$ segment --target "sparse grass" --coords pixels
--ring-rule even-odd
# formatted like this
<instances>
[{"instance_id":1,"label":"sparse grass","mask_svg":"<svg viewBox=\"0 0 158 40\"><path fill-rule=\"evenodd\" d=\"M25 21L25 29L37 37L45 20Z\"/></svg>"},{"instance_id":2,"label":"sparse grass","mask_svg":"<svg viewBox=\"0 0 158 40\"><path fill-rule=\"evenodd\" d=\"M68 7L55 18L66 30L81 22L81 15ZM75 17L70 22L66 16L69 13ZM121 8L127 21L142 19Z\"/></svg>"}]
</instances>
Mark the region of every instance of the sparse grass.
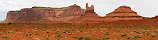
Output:
<instances>
[{"instance_id":1,"label":"sparse grass","mask_svg":"<svg viewBox=\"0 0 158 40\"><path fill-rule=\"evenodd\" d=\"M83 40L85 38L83 37L79 37L78 40Z\"/></svg>"},{"instance_id":2,"label":"sparse grass","mask_svg":"<svg viewBox=\"0 0 158 40\"><path fill-rule=\"evenodd\" d=\"M38 38L33 38L33 40L41 40Z\"/></svg>"},{"instance_id":3,"label":"sparse grass","mask_svg":"<svg viewBox=\"0 0 158 40\"><path fill-rule=\"evenodd\" d=\"M11 37L7 36L0 36L2 38L6 40Z\"/></svg>"},{"instance_id":4,"label":"sparse grass","mask_svg":"<svg viewBox=\"0 0 158 40\"><path fill-rule=\"evenodd\" d=\"M26 37L31 38L31 33L29 32L28 31L25 35Z\"/></svg>"},{"instance_id":5,"label":"sparse grass","mask_svg":"<svg viewBox=\"0 0 158 40\"><path fill-rule=\"evenodd\" d=\"M109 40L111 38L101 38L104 40Z\"/></svg>"},{"instance_id":6,"label":"sparse grass","mask_svg":"<svg viewBox=\"0 0 158 40\"><path fill-rule=\"evenodd\" d=\"M59 33L55 36L59 39L57 40L60 40L60 38L65 38L67 37L62 34L63 33Z\"/></svg>"},{"instance_id":7,"label":"sparse grass","mask_svg":"<svg viewBox=\"0 0 158 40\"><path fill-rule=\"evenodd\" d=\"M117 40L129 40L126 38L120 38Z\"/></svg>"},{"instance_id":8,"label":"sparse grass","mask_svg":"<svg viewBox=\"0 0 158 40\"><path fill-rule=\"evenodd\" d=\"M132 37L135 39L136 38L137 39L138 38L142 38L138 35Z\"/></svg>"},{"instance_id":9,"label":"sparse grass","mask_svg":"<svg viewBox=\"0 0 158 40\"><path fill-rule=\"evenodd\" d=\"M91 39L87 36L86 38L85 36L85 40L89 40Z\"/></svg>"},{"instance_id":10,"label":"sparse grass","mask_svg":"<svg viewBox=\"0 0 158 40\"><path fill-rule=\"evenodd\" d=\"M42 24L44 25L36 24L16 24L16 26L15 26L14 25L12 22L10 25L6 24L4 25L0 25L0 38L7 39L9 39L15 36L20 40L24 39L28 40L26 39L31 40L38 40L42 38L44 38L46 40L50 39L48 40L52 39L51 38L60 40L65 39L72 38L74 40L74 39L79 40L122 40L137 39L144 38L145 40L145 37L157 38L157 34L158 32L156 28L153 27L155 26L149 27L151 26L147 26L141 27L143 26L137 27L126 27L122 26L118 27L105 27L108 25L102 24L103 25L99 24L92 24L94 25L89 24L85 26L83 25L75 25L71 26L73 25L63 24ZM114 37L119 37L117 38L112 38ZM48 26L46 27L43 26ZM114 26L116 26L115 24ZM13 26L15 27L13 27L11 26Z\"/></svg>"},{"instance_id":11,"label":"sparse grass","mask_svg":"<svg viewBox=\"0 0 158 40\"><path fill-rule=\"evenodd\" d=\"M99 38L95 38L95 40L102 40Z\"/></svg>"},{"instance_id":12,"label":"sparse grass","mask_svg":"<svg viewBox=\"0 0 158 40\"><path fill-rule=\"evenodd\" d=\"M151 35L152 37L156 37L157 35L157 33L156 32L152 32Z\"/></svg>"}]
</instances>

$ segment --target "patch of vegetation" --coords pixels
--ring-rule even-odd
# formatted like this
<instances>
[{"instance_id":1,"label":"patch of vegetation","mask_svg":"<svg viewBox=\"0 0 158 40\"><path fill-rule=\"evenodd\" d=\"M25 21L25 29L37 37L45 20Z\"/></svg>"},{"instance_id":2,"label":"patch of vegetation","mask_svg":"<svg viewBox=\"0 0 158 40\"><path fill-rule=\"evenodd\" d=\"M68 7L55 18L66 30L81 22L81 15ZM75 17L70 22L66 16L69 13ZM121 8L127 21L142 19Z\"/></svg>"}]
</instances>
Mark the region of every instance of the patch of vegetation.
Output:
<instances>
[{"instance_id":1,"label":"patch of vegetation","mask_svg":"<svg viewBox=\"0 0 158 40\"><path fill-rule=\"evenodd\" d=\"M33 38L33 40L41 40L38 38Z\"/></svg>"},{"instance_id":2,"label":"patch of vegetation","mask_svg":"<svg viewBox=\"0 0 158 40\"><path fill-rule=\"evenodd\" d=\"M156 37L157 33L156 32L152 32L151 35L152 37Z\"/></svg>"},{"instance_id":3,"label":"patch of vegetation","mask_svg":"<svg viewBox=\"0 0 158 40\"><path fill-rule=\"evenodd\" d=\"M31 33L29 32L28 31L25 35L25 36L30 38L31 37Z\"/></svg>"},{"instance_id":4,"label":"patch of vegetation","mask_svg":"<svg viewBox=\"0 0 158 40\"><path fill-rule=\"evenodd\" d=\"M79 37L78 40L83 40L85 38L83 37Z\"/></svg>"},{"instance_id":5,"label":"patch of vegetation","mask_svg":"<svg viewBox=\"0 0 158 40\"><path fill-rule=\"evenodd\" d=\"M141 27L145 30L149 30L149 27Z\"/></svg>"},{"instance_id":6,"label":"patch of vegetation","mask_svg":"<svg viewBox=\"0 0 158 40\"><path fill-rule=\"evenodd\" d=\"M90 38L88 36L84 37L80 36L82 37L71 37L73 38L77 38L79 40L90 40Z\"/></svg>"},{"instance_id":7,"label":"patch of vegetation","mask_svg":"<svg viewBox=\"0 0 158 40\"><path fill-rule=\"evenodd\" d=\"M142 38L138 35L134 36L132 37L134 38Z\"/></svg>"},{"instance_id":8,"label":"patch of vegetation","mask_svg":"<svg viewBox=\"0 0 158 40\"><path fill-rule=\"evenodd\" d=\"M46 40L49 40L49 35L47 34L46 35L45 34Z\"/></svg>"},{"instance_id":9,"label":"patch of vegetation","mask_svg":"<svg viewBox=\"0 0 158 40\"><path fill-rule=\"evenodd\" d=\"M85 40L90 40L90 38L89 37L85 37Z\"/></svg>"},{"instance_id":10,"label":"patch of vegetation","mask_svg":"<svg viewBox=\"0 0 158 40\"><path fill-rule=\"evenodd\" d=\"M109 35L109 32L105 32L104 35Z\"/></svg>"},{"instance_id":11,"label":"patch of vegetation","mask_svg":"<svg viewBox=\"0 0 158 40\"><path fill-rule=\"evenodd\" d=\"M59 33L55 36L59 39L57 40L60 40L60 38L66 38L66 36L62 35L64 34Z\"/></svg>"},{"instance_id":12,"label":"patch of vegetation","mask_svg":"<svg viewBox=\"0 0 158 40\"><path fill-rule=\"evenodd\" d=\"M10 37L8 36L1 36L1 38L4 38L6 40Z\"/></svg>"},{"instance_id":13,"label":"patch of vegetation","mask_svg":"<svg viewBox=\"0 0 158 40\"><path fill-rule=\"evenodd\" d=\"M145 31L146 32L142 32L142 33L144 36L148 36L149 34L149 32Z\"/></svg>"},{"instance_id":14,"label":"patch of vegetation","mask_svg":"<svg viewBox=\"0 0 158 40\"><path fill-rule=\"evenodd\" d=\"M127 35L127 33L123 33L122 32L121 37L126 37Z\"/></svg>"},{"instance_id":15,"label":"patch of vegetation","mask_svg":"<svg viewBox=\"0 0 158 40\"><path fill-rule=\"evenodd\" d=\"M126 38L120 38L117 40L129 40Z\"/></svg>"},{"instance_id":16,"label":"patch of vegetation","mask_svg":"<svg viewBox=\"0 0 158 40\"><path fill-rule=\"evenodd\" d=\"M94 39L96 40L100 40L102 39L96 38Z\"/></svg>"}]
</instances>

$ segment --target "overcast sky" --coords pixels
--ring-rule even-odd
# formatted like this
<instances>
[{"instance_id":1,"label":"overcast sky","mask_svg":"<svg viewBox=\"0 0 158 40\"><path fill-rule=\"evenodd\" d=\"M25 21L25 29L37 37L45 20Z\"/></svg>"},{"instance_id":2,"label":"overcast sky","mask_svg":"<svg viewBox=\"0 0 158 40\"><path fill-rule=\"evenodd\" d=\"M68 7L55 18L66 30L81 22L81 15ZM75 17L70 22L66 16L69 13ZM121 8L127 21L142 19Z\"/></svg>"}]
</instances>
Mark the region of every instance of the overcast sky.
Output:
<instances>
[{"instance_id":1,"label":"overcast sky","mask_svg":"<svg viewBox=\"0 0 158 40\"><path fill-rule=\"evenodd\" d=\"M71 5L76 4L82 7L83 8L85 8L85 5L86 3L93 4L95 8L95 12L101 16L105 16L107 13L111 12L118 7L122 5L126 5L131 7L132 9L133 10L137 12L138 12L139 15L146 17L152 17L156 15L158 15L158 7L157 3L158 5L158 0L0 0L0 20L4 20L8 11L11 10L19 10L23 8L29 8L33 6L37 6L52 7L66 7Z\"/></svg>"}]
</instances>

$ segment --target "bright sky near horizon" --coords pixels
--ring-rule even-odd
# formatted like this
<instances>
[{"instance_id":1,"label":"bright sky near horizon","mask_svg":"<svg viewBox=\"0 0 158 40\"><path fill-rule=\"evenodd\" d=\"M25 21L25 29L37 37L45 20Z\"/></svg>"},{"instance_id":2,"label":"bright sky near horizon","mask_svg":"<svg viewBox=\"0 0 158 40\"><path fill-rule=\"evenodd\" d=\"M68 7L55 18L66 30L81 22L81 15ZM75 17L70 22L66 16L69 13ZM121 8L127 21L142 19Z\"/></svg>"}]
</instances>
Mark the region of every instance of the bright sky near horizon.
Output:
<instances>
[{"instance_id":1,"label":"bright sky near horizon","mask_svg":"<svg viewBox=\"0 0 158 40\"><path fill-rule=\"evenodd\" d=\"M6 17L7 12L10 10L19 10L23 8L29 8L33 6L37 6L52 7L66 7L71 5L76 4L82 7L83 8L85 8L85 5L86 3L93 4L95 8L95 12L101 16L105 16L107 13L111 12L118 7L122 5L126 5L131 7L132 9L132 10L136 11L139 15L146 17L152 17L158 15L158 5L155 4L158 4L158 0L0 0L0 20L4 20Z\"/></svg>"}]
</instances>

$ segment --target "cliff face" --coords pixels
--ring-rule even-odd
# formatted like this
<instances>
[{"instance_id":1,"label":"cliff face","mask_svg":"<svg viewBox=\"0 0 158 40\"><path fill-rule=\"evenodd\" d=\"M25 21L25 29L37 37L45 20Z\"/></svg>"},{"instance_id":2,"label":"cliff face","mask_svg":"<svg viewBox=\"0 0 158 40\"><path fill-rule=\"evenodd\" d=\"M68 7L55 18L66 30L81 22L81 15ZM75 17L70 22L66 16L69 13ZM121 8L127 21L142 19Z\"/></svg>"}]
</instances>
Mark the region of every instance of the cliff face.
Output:
<instances>
[{"instance_id":1,"label":"cliff face","mask_svg":"<svg viewBox=\"0 0 158 40\"><path fill-rule=\"evenodd\" d=\"M99 17L94 11L94 5L91 5L89 8L88 3L86 3L86 6L85 15L91 17Z\"/></svg>"},{"instance_id":2,"label":"cliff face","mask_svg":"<svg viewBox=\"0 0 158 40\"><path fill-rule=\"evenodd\" d=\"M33 8L28 8L22 9L19 11L9 11L7 15L7 17L5 21L6 22L25 22L26 19L26 23L28 21L38 20L37 21L41 19L44 19L48 17L54 17L58 11L59 14L60 12L60 10L53 9L48 7L31 7ZM55 11L49 11L51 10L57 10ZM47 20L46 19L46 21L47 21Z\"/></svg>"},{"instance_id":3,"label":"cliff face","mask_svg":"<svg viewBox=\"0 0 158 40\"><path fill-rule=\"evenodd\" d=\"M10 11L7 13L7 17L5 21L3 22L19 22L17 23L21 22L25 22L23 23L30 21L28 22L32 22L30 23L34 22L32 23L36 22L34 23L39 22L59 22L57 21L63 22L67 21L68 23L69 20L73 20L73 18L81 17L81 16L85 15L85 9L81 9L81 7L75 4L73 5L72 5L68 7L58 8L44 7L39 7L25 8L18 11Z\"/></svg>"},{"instance_id":4,"label":"cliff face","mask_svg":"<svg viewBox=\"0 0 158 40\"><path fill-rule=\"evenodd\" d=\"M92 5L89 7L87 2L86 6L86 9L83 9L79 6L75 4L67 7L58 8L44 7L37 7L37 6L30 8L25 8L18 11L10 11L7 13L7 17L5 21L3 22L8 23L10 22L15 23L42 23L40 22L48 23L46 22L51 23L62 23L60 22L65 23L87 23L85 22L90 23L99 23L108 21L127 20L135 20L144 19L141 16L137 15L137 13L130 9L132 8L125 6L121 6L112 12L108 14L106 15L108 16L103 17L99 17L96 13L95 11L94 13L94 5Z\"/></svg>"},{"instance_id":5,"label":"cliff face","mask_svg":"<svg viewBox=\"0 0 158 40\"><path fill-rule=\"evenodd\" d=\"M63 11L63 16L77 16L85 14L84 13L84 9L81 9L81 7L75 4L73 5L72 5L65 9L64 13Z\"/></svg>"}]
</instances>

